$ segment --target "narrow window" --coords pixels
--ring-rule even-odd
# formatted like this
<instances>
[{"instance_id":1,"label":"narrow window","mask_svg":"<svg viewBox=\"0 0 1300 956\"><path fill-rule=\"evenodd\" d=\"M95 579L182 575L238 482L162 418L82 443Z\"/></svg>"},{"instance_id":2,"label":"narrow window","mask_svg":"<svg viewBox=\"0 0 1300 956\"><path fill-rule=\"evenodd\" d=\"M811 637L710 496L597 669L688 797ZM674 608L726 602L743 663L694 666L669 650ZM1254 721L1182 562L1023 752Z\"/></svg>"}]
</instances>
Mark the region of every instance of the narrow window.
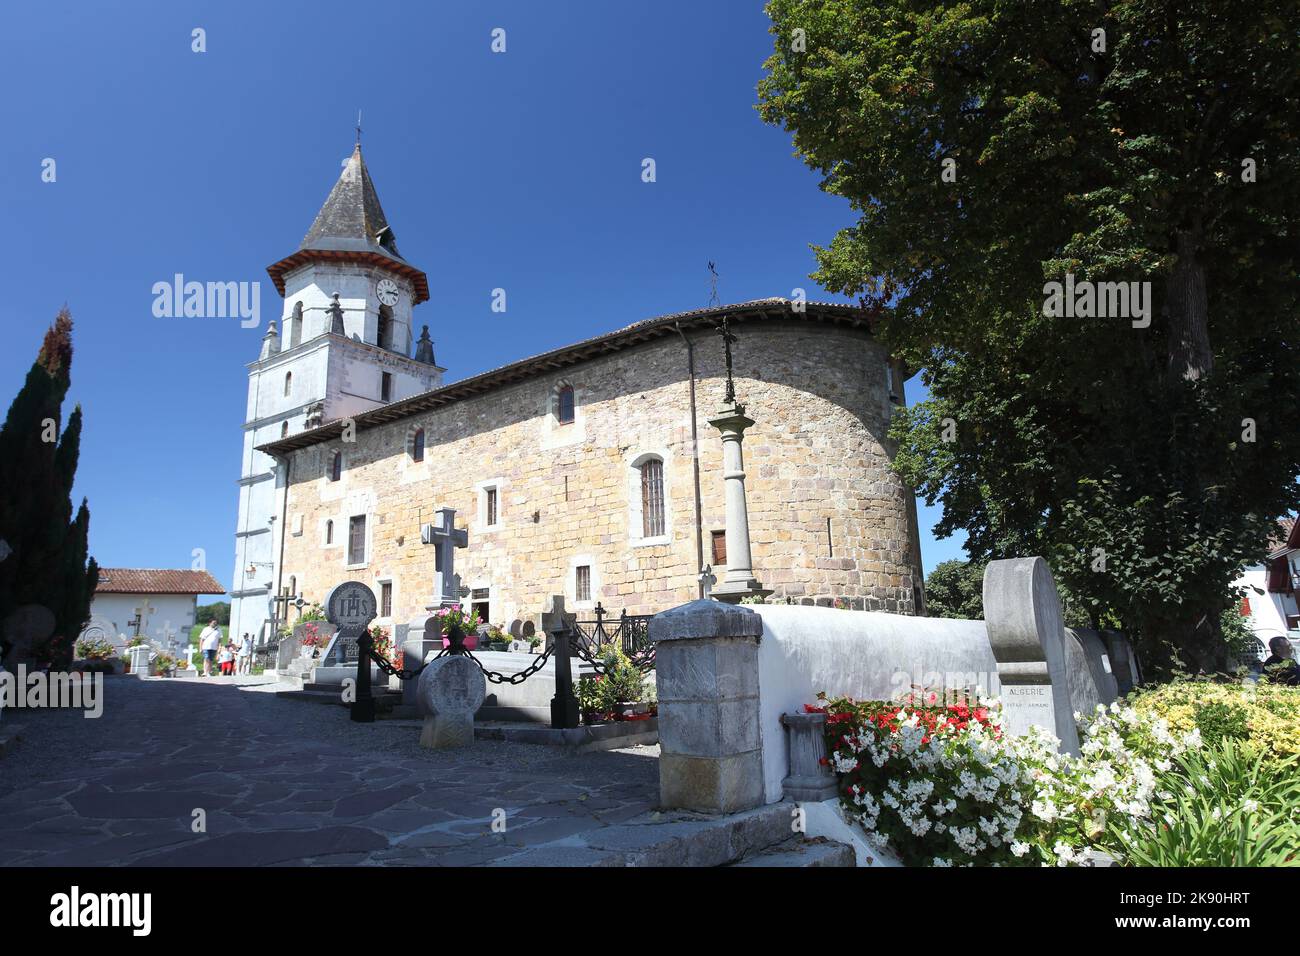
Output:
<instances>
[{"instance_id":1,"label":"narrow window","mask_svg":"<svg viewBox=\"0 0 1300 956\"><path fill-rule=\"evenodd\" d=\"M412 460L416 462L423 462L425 453L425 433L423 429L417 429L412 439L411 454Z\"/></svg>"},{"instance_id":2,"label":"narrow window","mask_svg":"<svg viewBox=\"0 0 1300 956\"><path fill-rule=\"evenodd\" d=\"M381 582L381 588L380 603L381 605L380 616L384 618L391 618L392 610L392 582Z\"/></svg>"},{"instance_id":3,"label":"narrow window","mask_svg":"<svg viewBox=\"0 0 1300 956\"><path fill-rule=\"evenodd\" d=\"M353 565L364 564L365 557L366 516L354 516L350 518L349 531L348 564Z\"/></svg>"},{"instance_id":4,"label":"narrow window","mask_svg":"<svg viewBox=\"0 0 1300 956\"><path fill-rule=\"evenodd\" d=\"M663 486L663 462L659 459L650 459L640 466L642 507L643 537L655 537L665 534Z\"/></svg>"},{"instance_id":5,"label":"narrow window","mask_svg":"<svg viewBox=\"0 0 1300 956\"><path fill-rule=\"evenodd\" d=\"M290 396L292 383L292 372L286 372L284 383L284 389L283 393L285 397Z\"/></svg>"},{"instance_id":6,"label":"narrow window","mask_svg":"<svg viewBox=\"0 0 1300 956\"><path fill-rule=\"evenodd\" d=\"M725 530L715 530L711 532L712 558L714 567L725 566L727 562L726 549Z\"/></svg>"},{"instance_id":7,"label":"narrow window","mask_svg":"<svg viewBox=\"0 0 1300 956\"><path fill-rule=\"evenodd\" d=\"M281 434L281 438L287 437L289 428L289 423L287 420L282 423Z\"/></svg>"},{"instance_id":8,"label":"narrow window","mask_svg":"<svg viewBox=\"0 0 1300 956\"><path fill-rule=\"evenodd\" d=\"M390 307L381 304L378 314L377 343L380 348L392 350L392 313Z\"/></svg>"},{"instance_id":9,"label":"narrow window","mask_svg":"<svg viewBox=\"0 0 1300 956\"><path fill-rule=\"evenodd\" d=\"M332 520L327 520L325 528L325 543L329 545L333 544L334 524Z\"/></svg>"},{"instance_id":10,"label":"narrow window","mask_svg":"<svg viewBox=\"0 0 1300 956\"><path fill-rule=\"evenodd\" d=\"M575 568L575 597L577 601L583 602L590 601L591 597L590 576L590 566L582 565Z\"/></svg>"},{"instance_id":11,"label":"narrow window","mask_svg":"<svg viewBox=\"0 0 1300 956\"><path fill-rule=\"evenodd\" d=\"M572 386L566 384L560 388L558 395L558 423L567 424L574 422L574 390Z\"/></svg>"},{"instance_id":12,"label":"narrow window","mask_svg":"<svg viewBox=\"0 0 1300 956\"><path fill-rule=\"evenodd\" d=\"M490 592L488 588L476 588L471 593L471 610L477 613L478 618L481 623L490 623L490 607L489 596Z\"/></svg>"},{"instance_id":13,"label":"narrow window","mask_svg":"<svg viewBox=\"0 0 1300 956\"><path fill-rule=\"evenodd\" d=\"M287 348L292 348L299 344L302 340L303 309L301 302L295 303L289 324Z\"/></svg>"},{"instance_id":14,"label":"narrow window","mask_svg":"<svg viewBox=\"0 0 1300 956\"><path fill-rule=\"evenodd\" d=\"M485 490L486 502L485 500L485 508L486 524L489 526L495 526L498 522L498 509L497 488L490 487Z\"/></svg>"},{"instance_id":15,"label":"narrow window","mask_svg":"<svg viewBox=\"0 0 1300 956\"><path fill-rule=\"evenodd\" d=\"M329 481L336 482L341 479L342 465L342 457L341 452L335 451L332 456L329 475Z\"/></svg>"},{"instance_id":16,"label":"narrow window","mask_svg":"<svg viewBox=\"0 0 1300 956\"><path fill-rule=\"evenodd\" d=\"M385 372L381 374L381 401L386 402L391 401L392 385L392 374Z\"/></svg>"}]
</instances>

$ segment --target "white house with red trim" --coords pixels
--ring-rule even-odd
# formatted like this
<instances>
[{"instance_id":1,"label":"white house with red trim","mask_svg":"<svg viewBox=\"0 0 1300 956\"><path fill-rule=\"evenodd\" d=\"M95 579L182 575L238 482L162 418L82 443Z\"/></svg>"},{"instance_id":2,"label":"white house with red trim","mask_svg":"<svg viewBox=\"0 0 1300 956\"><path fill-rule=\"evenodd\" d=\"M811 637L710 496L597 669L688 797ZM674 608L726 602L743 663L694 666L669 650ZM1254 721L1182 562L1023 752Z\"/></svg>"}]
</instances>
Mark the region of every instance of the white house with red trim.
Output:
<instances>
[{"instance_id":1,"label":"white house with red trim","mask_svg":"<svg viewBox=\"0 0 1300 956\"><path fill-rule=\"evenodd\" d=\"M142 636L164 649L183 646L188 643L189 632L194 624L199 595L224 595L227 591L209 572L189 570L101 568L91 607L91 619L78 638L106 639L121 649L133 636Z\"/></svg>"},{"instance_id":2,"label":"white house with red trim","mask_svg":"<svg viewBox=\"0 0 1300 956\"><path fill-rule=\"evenodd\" d=\"M1287 636L1294 645L1300 646L1300 608L1296 595L1300 588L1300 523L1293 517L1279 519L1277 534L1270 539L1269 551L1264 563L1246 568L1235 585L1244 590L1240 608L1242 616L1261 643L1261 659L1267 655L1267 641L1276 636Z\"/></svg>"}]
</instances>

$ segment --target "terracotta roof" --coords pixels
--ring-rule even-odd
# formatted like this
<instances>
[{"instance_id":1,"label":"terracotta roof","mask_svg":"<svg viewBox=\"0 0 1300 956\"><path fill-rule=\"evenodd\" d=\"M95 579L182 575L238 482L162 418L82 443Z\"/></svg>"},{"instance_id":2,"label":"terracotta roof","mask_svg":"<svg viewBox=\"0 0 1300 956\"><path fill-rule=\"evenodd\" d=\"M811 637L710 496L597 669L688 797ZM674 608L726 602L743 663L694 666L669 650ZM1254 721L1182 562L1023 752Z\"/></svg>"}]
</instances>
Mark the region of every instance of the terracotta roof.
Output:
<instances>
[{"instance_id":1,"label":"terracotta roof","mask_svg":"<svg viewBox=\"0 0 1300 956\"><path fill-rule=\"evenodd\" d=\"M1286 516L1278 519L1276 532L1269 537L1269 558L1275 558L1300 548L1300 527L1295 516Z\"/></svg>"},{"instance_id":2,"label":"terracotta roof","mask_svg":"<svg viewBox=\"0 0 1300 956\"><path fill-rule=\"evenodd\" d=\"M351 420L358 429L379 425L502 387L539 374L574 365L592 358L675 333L677 327L695 324L712 326L725 315L732 323L771 319L818 322L861 328L871 332L876 315L857 306L843 303L805 302L801 311L795 311L790 300L777 297L664 315L640 321L610 332L528 358L353 416ZM338 438L342 433L344 420L338 419L258 447L263 452L275 456Z\"/></svg>"},{"instance_id":3,"label":"terracotta roof","mask_svg":"<svg viewBox=\"0 0 1300 956\"><path fill-rule=\"evenodd\" d=\"M138 569L100 568L96 593L188 594L225 594L226 590L208 571L161 569Z\"/></svg>"}]
</instances>

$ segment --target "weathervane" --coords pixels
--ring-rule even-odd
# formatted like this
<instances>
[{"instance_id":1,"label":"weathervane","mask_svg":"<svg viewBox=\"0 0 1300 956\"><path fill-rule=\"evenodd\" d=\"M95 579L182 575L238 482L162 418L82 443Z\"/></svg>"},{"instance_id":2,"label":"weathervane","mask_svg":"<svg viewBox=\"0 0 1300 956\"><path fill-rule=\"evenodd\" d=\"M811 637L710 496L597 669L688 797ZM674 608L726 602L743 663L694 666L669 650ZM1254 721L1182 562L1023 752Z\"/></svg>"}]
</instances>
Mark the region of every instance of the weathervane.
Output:
<instances>
[{"instance_id":1,"label":"weathervane","mask_svg":"<svg viewBox=\"0 0 1300 956\"><path fill-rule=\"evenodd\" d=\"M719 277L716 270L714 261L708 261L708 268L711 275L711 294L709 302L710 307L720 305L720 300L718 294L717 287Z\"/></svg>"},{"instance_id":2,"label":"weathervane","mask_svg":"<svg viewBox=\"0 0 1300 956\"><path fill-rule=\"evenodd\" d=\"M726 372L726 379L725 404L734 405L736 401L733 376L731 344L736 341L736 336L730 331L728 318L724 316L721 323L718 327L718 331L724 343Z\"/></svg>"},{"instance_id":3,"label":"weathervane","mask_svg":"<svg viewBox=\"0 0 1300 956\"><path fill-rule=\"evenodd\" d=\"M356 145L359 147L361 143L361 139L362 127L361 122L362 116L362 112L359 108L356 129Z\"/></svg>"}]
</instances>

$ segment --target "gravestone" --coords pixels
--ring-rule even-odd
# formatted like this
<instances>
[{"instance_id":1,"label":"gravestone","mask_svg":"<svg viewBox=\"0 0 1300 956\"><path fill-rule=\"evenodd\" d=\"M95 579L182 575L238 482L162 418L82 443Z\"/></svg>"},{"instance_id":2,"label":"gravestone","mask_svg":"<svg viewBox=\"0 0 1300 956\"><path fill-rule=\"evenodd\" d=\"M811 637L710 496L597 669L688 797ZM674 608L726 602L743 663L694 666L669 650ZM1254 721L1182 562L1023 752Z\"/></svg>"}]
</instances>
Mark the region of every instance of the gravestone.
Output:
<instances>
[{"instance_id":1,"label":"gravestone","mask_svg":"<svg viewBox=\"0 0 1300 956\"><path fill-rule=\"evenodd\" d=\"M1107 704L1120 696L1113 665L1110 659L1106 643L1097 631L1088 628L1066 629L1067 669L1067 681L1072 710L1090 718L1099 704Z\"/></svg>"},{"instance_id":2,"label":"gravestone","mask_svg":"<svg viewBox=\"0 0 1300 956\"><path fill-rule=\"evenodd\" d=\"M1058 594L1046 562L1039 557L990 561L983 581L983 600L988 640L995 659L1001 688L1004 727L1012 734L1023 734L1036 724L1059 737L1061 750L1073 754L1079 753L1079 741L1069 695L1066 641Z\"/></svg>"},{"instance_id":3,"label":"gravestone","mask_svg":"<svg viewBox=\"0 0 1300 956\"><path fill-rule=\"evenodd\" d=\"M423 544L433 545L435 549L435 574L433 603L426 607L431 611L439 607L446 607L460 602L460 579L454 570L454 556L457 548L467 548L468 540L467 531L454 528L455 508L442 508L437 511L440 518L439 524L424 524L421 529L421 540Z\"/></svg>"},{"instance_id":4,"label":"gravestone","mask_svg":"<svg viewBox=\"0 0 1300 956\"><path fill-rule=\"evenodd\" d=\"M371 692L372 673L375 668L372 660L366 668L357 666L360 659L359 641L379 612L374 592L364 583L357 581L345 581L331 589L325 601L326 619L338 629L327 650L323 666L314 669L313 682L322 683L323 672L340 678L339 684L350 674L356 677L356 697L351 706L351 720L371 723L374 719L374 702Z\"/></svg>"},{"instance_id":5,"label":"gravestone","mask_svg":"<svg viewBox=\"0 0 1300 956\"><path fill-rule=\"evenodd\" d=\"M142 678L152 674L152 660L154 651L147 643L128 648L128 658L130 662L131 675Z\"/></svg>"},{"instance_id":6,"label":"gravestone","mask_svg":"<svg viewBox=\"0 0 1300 956\"><path fill-rule=\"evenodd\" d=\"M442 647L442 637L438 619L433 616L423 616L414 620L408 625L399 625L397 637L404 655L404 669L415 670L432 655L440 654ZM403 704L416 706L417 716L425 716L418 680L406 680L402 682Z\"/></svg>"},{"instance_id":7,"label":"gravestone","mask_svg":"<svg viewBox=\"0 0 1300 956\"><path fill-rule=\"evenodd\" d=\"M474 739L474 716L486 698L486 679L476 663L464 655L450 655L431 661L419 677L419 696L426 715L420 741L421 746L433 749L446 749L471 745Z\"/></svg>"}]
</instances>

